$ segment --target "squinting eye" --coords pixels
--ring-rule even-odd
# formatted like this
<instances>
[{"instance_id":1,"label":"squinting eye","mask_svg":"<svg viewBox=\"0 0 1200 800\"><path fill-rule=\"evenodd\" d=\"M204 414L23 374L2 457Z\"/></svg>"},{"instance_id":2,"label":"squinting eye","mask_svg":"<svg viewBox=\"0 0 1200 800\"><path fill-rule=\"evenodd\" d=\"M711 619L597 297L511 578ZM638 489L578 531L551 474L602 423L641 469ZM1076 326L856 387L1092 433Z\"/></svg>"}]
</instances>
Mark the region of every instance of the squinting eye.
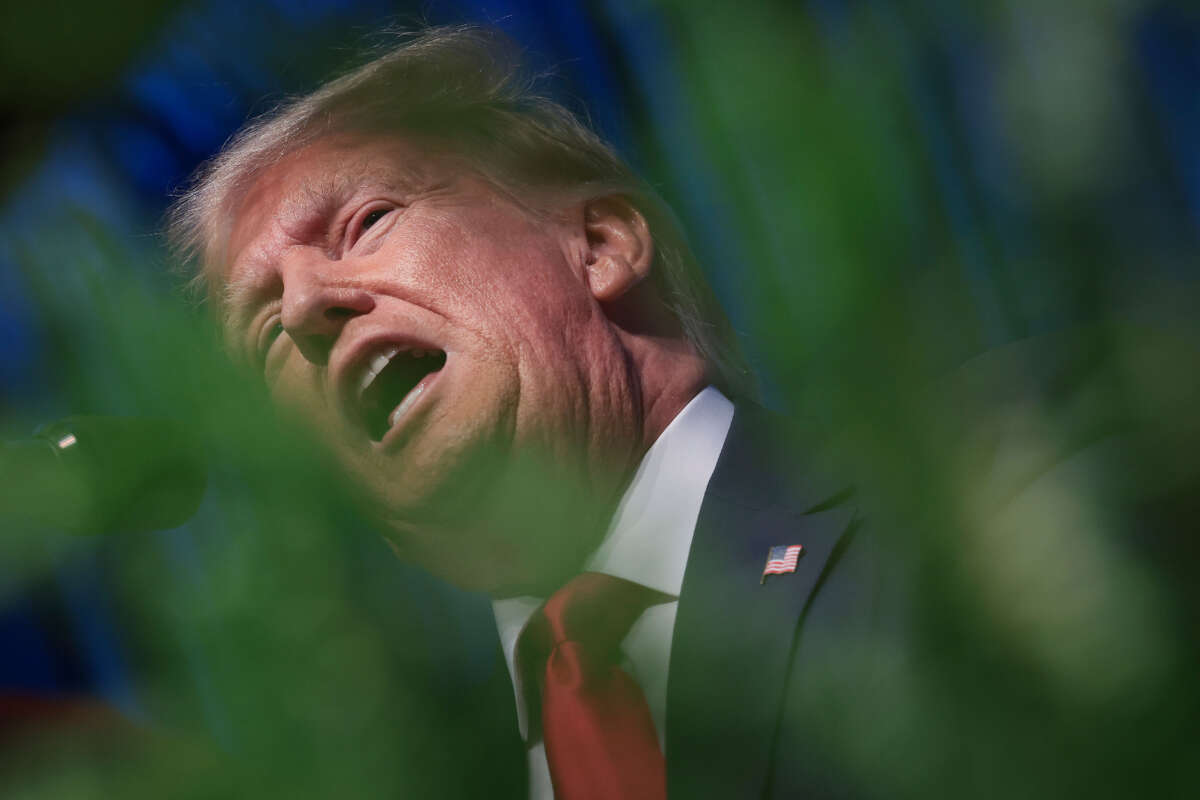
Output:
<instances>
[{"instance_id":1,"label":"squinting eye","mask_svg":"<svg viewBox=\"0 0 1200 800\"><path fill-rule=\"evenodd\" d=\"M260 349L260 360L265 362L267 355L275 341L285 332L281 322L276 322L267 332L263 339Z\"/></svg>"},{"instance_id":2,"label":"squinting eye","mask_svg":"<svg viewBox=\"0 0 1200 800\"><path fill-rule=\"evenodd\" d=\"M364 231L370 228L387 214L391 210L380 208L372 211L365 215L360 226Z\"/></svg>"}]
</instances>

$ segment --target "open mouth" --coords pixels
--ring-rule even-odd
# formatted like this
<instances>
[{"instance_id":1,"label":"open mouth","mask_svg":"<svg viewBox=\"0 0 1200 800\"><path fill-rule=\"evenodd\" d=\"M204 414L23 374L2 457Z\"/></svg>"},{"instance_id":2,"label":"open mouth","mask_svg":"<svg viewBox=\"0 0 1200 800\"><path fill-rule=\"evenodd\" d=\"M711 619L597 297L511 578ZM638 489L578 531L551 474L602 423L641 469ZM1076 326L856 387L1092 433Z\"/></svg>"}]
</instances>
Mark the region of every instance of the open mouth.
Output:
<instances>
[{"instance_id":1,"label":"open mouth","mask_svg":"<svg viewBox=\"0 0 1200 800\"><path fill-rule=\"evenodd\" d=\"M423 391L426 377L442 369L446 361L446 355L444 351L416 349L403 350L398 347L390 347L372 358L359 385L358 398L359 422L373 441L380 441L414 403Z\"/></svg>"}]
</instances>

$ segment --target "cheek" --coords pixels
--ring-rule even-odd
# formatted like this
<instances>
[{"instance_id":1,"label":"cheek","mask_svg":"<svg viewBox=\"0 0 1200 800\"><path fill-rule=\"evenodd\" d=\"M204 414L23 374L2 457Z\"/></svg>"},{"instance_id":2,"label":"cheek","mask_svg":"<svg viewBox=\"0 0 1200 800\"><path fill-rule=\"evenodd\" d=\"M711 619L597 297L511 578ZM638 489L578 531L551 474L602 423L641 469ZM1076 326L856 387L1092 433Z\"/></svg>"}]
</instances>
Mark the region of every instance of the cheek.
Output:
<instances>
[{"instance_id":1,"label":"cheek","mask_svg":"<svg viewBox=\"0 0 1200 800\"><path fill-rule=\"evenodd\" d=\"M321 389L318 372L299 353L295 348L291 348L270 387L270 392L273 402L284 411L316 425L323 435L336 439L339 427Z\"/></svg>"},{"instance_id":2,"label":"cheek","mask_svg":"<svg viewBox=\"0 0 1200 800\"><path fill-rule=\"evenodd\" d=\"M415 245L425 252L422 262L423 278L430 284L441 286L486 307L505 306L508 311L525 306L543 296L561 299L580 287L580 281L575 278L552 231L544 231L523 217L498 212L474 214L470 219L452 218L433 220L420 233L424 241Z\"/></svg>"},{"instance_id":3,"label":"cheek","mask_svg":"<svg viewBox=\"0 0 1200 800\"><path fill-rule=\"evenodd\" d=\"M479 254L474 300L480 312L489 316L509 338L560 341L571 336L577 326L575 322L586 318L590 313L590 297L574 276L559 250L543 239L511 239Z\"/></svg>"},{"instance_id":4,"label":"cheek","mask_svg":"<svg viewBox=\"0 0 1200 800\"><path fill-rule=\"evenodd\" d=\"M585 282L573 273L554 230L543 230L526 219L492 209L477 209L472 215L437 213L415 221L390 243L393 255L389 260L418 297L457 326L469 330L498 352L524 352L533 359L561 359L563 346L578 338L580 326L593 315L592 301Z\"/></svg>"}]
</instances>

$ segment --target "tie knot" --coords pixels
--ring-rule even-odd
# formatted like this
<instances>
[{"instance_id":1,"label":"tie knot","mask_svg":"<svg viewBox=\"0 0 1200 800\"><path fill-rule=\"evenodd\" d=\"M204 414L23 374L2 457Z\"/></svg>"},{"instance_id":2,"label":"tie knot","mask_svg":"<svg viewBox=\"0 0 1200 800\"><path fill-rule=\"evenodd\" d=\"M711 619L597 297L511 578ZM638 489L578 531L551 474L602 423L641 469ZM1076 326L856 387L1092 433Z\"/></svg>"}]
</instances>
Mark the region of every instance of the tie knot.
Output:
<instances>
[{"instance_id":1,"label":"tie knot","mask_svg":"<svg viewBox=\"0 0 1200 800\"><path fill-rule=\"evenodd\" d=\"M518 639L516 659L527 692L538 686L537 676L543 674L550 654L562 650L561 646L570 642L571 661L590 674L618 662L618 647L634 623L649 606L670 601L671 597L636 583L601 573L586 572L578 575L557 591L535 613ZM537 705L535 695L525 697L532 707Z\"/></svg>"},{"instance_id":2,"label":"tie knot","mask_svg":"<svg viewBox=\"0 0 1200 800\"><path fill-rule=\"evenodd\" d=\"M534 624L544 624L545 630L541 632L551 647L564 642L577 642L597 654L615 650L632 625L648 606L669 600L667 596L636 583L601 573L585 572L571 580L548 599L535 617Z\"/></svg>"}]
</instances>

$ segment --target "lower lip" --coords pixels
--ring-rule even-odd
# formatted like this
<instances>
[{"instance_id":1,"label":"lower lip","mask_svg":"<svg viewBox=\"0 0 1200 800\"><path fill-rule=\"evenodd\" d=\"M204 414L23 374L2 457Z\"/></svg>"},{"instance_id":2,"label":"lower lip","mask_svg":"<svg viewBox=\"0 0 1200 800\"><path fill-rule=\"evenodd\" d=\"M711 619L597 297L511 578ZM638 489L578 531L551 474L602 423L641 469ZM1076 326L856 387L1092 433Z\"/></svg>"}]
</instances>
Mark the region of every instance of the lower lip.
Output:
<instances>
[{"instance_id":1,"label":"lower lip","mask_svg":"<svg viewBox=\"0 0 1200 800\"><path fill-rule=\"evenodd\" d=\"M427 393L430 387L445 368L444 364L442 368L425 376L414 388L410 390L397 407L390 413L388 418L389 428L379 442L380 446L386 444L392 437L404 421Z\"/></svg>"}]
</instances>

